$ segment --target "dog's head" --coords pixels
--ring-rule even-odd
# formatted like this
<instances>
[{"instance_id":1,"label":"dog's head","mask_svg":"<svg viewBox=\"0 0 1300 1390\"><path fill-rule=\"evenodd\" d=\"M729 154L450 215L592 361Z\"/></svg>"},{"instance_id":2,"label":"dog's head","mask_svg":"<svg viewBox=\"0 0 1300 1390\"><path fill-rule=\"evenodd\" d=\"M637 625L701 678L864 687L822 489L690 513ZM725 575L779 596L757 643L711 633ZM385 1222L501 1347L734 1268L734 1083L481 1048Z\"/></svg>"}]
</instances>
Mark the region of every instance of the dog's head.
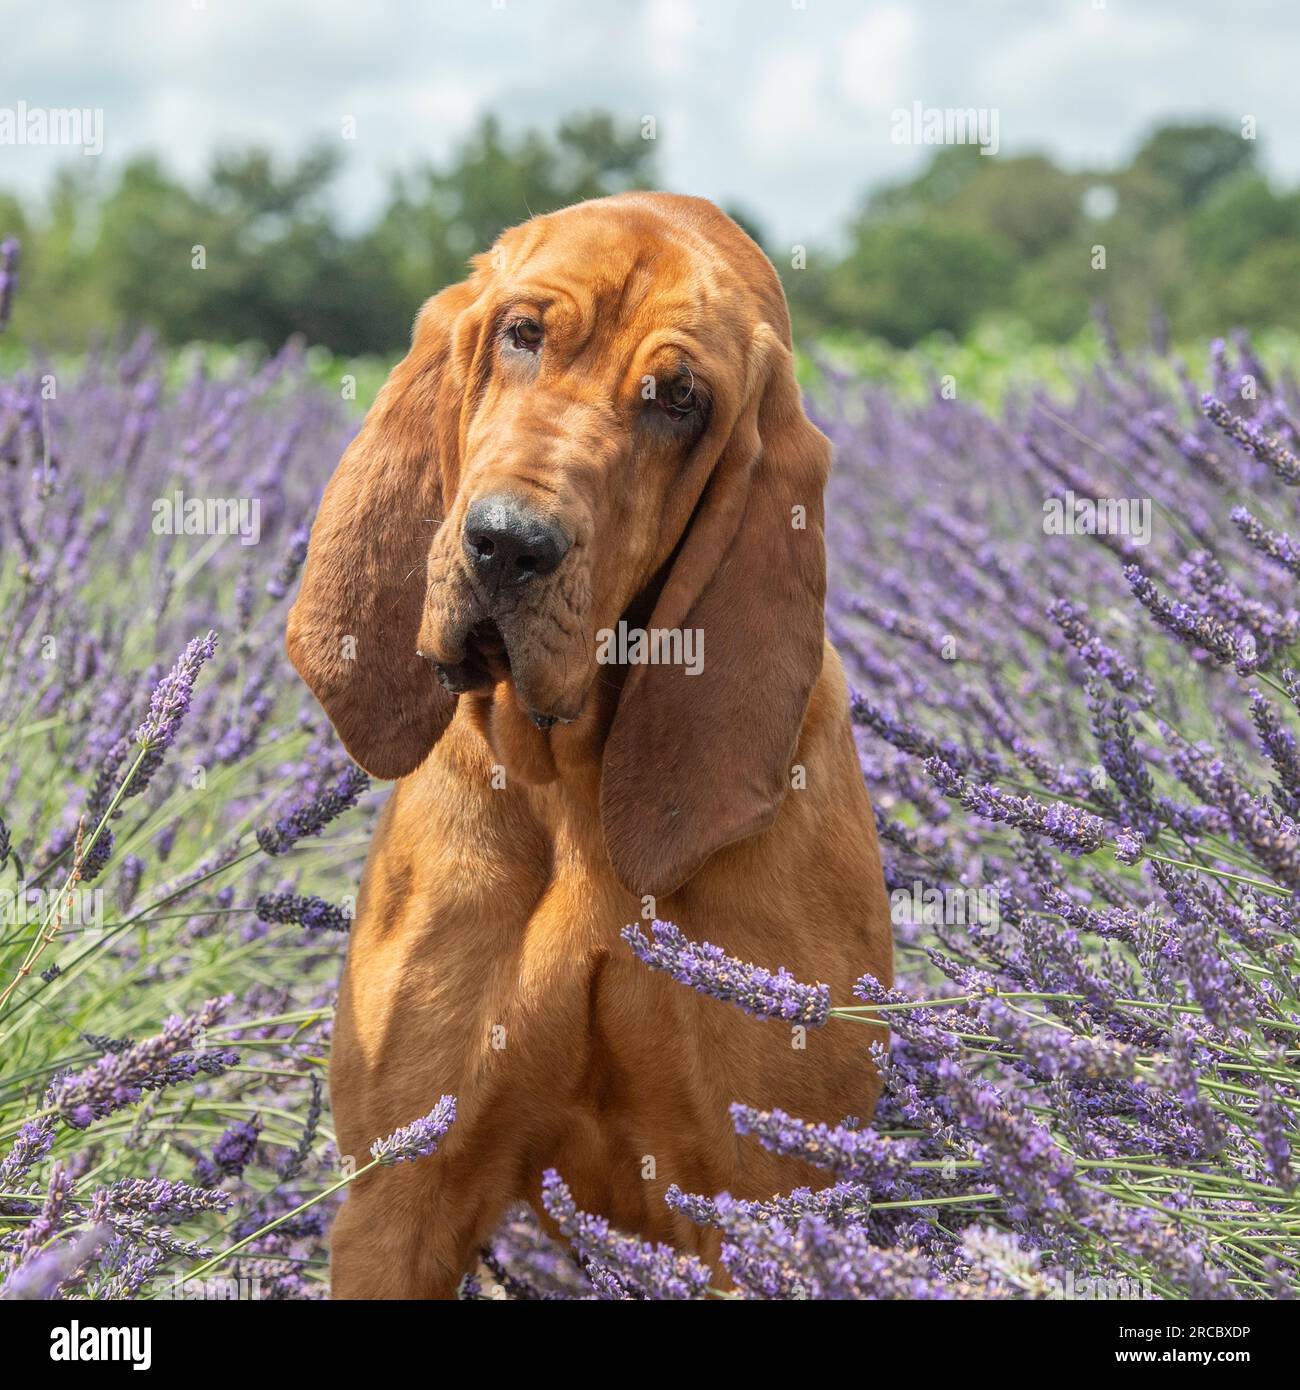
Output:
<instances>
[{"instance_id":1,"label":"dog's head","mask_svg":"<svg viewBox=\"0 0 1300 1390\"><path fill-rule=\"evenodd\" d=\"M608 850L619 879L636 892L666 892L686 880L713 851L770 824L789 785L794 744L821 663L824 574L822 499L830 448L805 417L793 373L785 298L769 261L731 220L702 199L628 193L537 218L505 233L464 282L433 297L419 314L410 353L393 371L324 494L288 634L289 653L356 760L378 777L402 777L421 763L448 723L459 695L508 683L539 729L578 717L601 670L602 638L631 612L646 629L690 634L703 663L630 666L605 747L600 802Z\"/></svg>"}]
</instances>

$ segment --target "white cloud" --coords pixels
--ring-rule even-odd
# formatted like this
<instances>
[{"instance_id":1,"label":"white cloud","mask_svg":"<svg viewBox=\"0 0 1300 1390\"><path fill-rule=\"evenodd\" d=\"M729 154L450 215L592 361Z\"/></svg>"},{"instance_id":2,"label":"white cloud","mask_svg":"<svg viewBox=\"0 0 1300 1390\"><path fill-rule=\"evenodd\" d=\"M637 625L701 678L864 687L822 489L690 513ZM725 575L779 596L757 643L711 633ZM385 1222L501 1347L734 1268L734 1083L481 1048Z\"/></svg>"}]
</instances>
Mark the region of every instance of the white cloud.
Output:
<instances>
[{"instance_id":1,"label":"white cloud","mask_svg":"<svg viewBox=\"0 0 1300 1390\"><path fill-rule=\"evenodd\" d=\"M928 152L889 143L889 112L909 104L999 107L1003 150L1046 148L1077 164L1120 159L1162 114L1258 115L1263 148L1276 169L1300 178L1300 87L1290 75L1300 12L1247 0L1229 8L1214 0L1114 0L1098 12L1085 0L1045 7L1040 0L1005 0L997 6L955 6L947 0L809 0L802 9L784 0L512 0L498 10L487 0L210 0L198 10L184 0L60 0L11 0L4 30L6 77L0 103L103 106L109 158L153 148L184 173L198 173L214 149L257 140L292 154L319 137L337 137L341 115L355 115L359 128L341 188L341 205L360 220L377 205L392 171L447 154L486 109L498 112L509 127L551 126L566 113L604 106L629 126L651 113L659 120L658 158L663 184L746 206L780 244L829 237L871 182L907 175ZM42 187L66 152L0 149L0 187Z\"/></svg>"},{"instance_id":2,"label":"white cloud","mask_svg":"<svg viewBox=\"0 0 1300 1390\"><path fill-rule=\"evenodd\" d=\"M887 5L876 8L847 34L838 56L836 77L840 94L848 107L874 116L915 100L923 80L925 63L923 30L916 9L897 5Z\"/></svg>"}]
</instances>

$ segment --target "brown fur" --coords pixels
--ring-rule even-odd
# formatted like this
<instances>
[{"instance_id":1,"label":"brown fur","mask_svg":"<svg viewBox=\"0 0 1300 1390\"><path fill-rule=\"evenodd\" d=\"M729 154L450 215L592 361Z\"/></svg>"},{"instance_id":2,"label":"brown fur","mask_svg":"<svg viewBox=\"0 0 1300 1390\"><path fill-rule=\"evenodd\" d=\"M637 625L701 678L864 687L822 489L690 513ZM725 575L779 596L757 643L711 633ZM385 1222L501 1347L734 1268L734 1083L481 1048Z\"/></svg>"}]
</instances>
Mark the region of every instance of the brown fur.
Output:
<instances>
[{"instance_id":1,"label":"brown fur","mask_svg":"<svg viewBox=\"0 0 1300 1390\"><path fill-rule=\"evenodd\" d=\"M792 369L787 309L772 267L736 225L703 200L633 193L578 206L507 231L466 282L436 295L325 493L288 631L289 652L356 760L378 777L399 778L373 839L339 1001L330 1086L340 1152L364 1160L370 1142L427 1112L444 1091L458 1096L459 1118L435 1157L370 1173L352 1186L332 1235L335 1297L448 1297L511 1200L537 1200L542 1170L557 1166L581 1204L630 1231L717 1258L717 1241L666 1209L664 1188L763 1198L819 1175L734 1136L726 1107L737 1100L827 1122L871 1112L879 1086L867 1054L876 1030L844 1022L809 1034L802 1050L785 1024L755 1020L644 968L618 936L648 911L743 958L829 984L840 1003L863 972L892 979L889 915L871 813L853 745L842 669L822 630L825 566L821 505L830 447L804 416ZM460 535L470 501L506 489L564 528L574 544L556 572L496 607L468 572ZM700 628L705 668L596 665L595 634L624 618L645 628ZM684 369L710 403L707 414L676 423L642 398ZM545 343L535 357L510 346L502 328L521 312L544 325ZM478 651L478 624L491 615L506 651ZM457 673L455 696L437 684L430 662ZM539 730L529 712L567 721Z\"/></svg>"}]
</instances>

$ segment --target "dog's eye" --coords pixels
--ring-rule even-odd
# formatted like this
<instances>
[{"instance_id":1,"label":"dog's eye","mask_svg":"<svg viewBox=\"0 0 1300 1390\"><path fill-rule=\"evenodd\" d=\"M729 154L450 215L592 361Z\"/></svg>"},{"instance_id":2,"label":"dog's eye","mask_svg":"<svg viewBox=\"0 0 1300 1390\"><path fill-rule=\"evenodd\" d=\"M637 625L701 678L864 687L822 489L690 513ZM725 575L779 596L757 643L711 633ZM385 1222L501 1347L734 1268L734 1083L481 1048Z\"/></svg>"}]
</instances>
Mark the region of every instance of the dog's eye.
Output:
<instances>
[{"instance_id":1,"label":"dog's eye","mask_svg":"<svg viewBox=\"0 0 1300 1390\"><path fill-rule=\"evenodd\" d=\"M540 349L543 339L543 331L541 326L535 319L523 318L512 323L508 331L509 339L513 346L528 352L536 352Z\"/></svg>"},{"instance_id":2,"label":"dog's eye","mask_svg":"<svg viewBox=\"0 0 1300 1390\"><path fill-rule=\"evenodd\" d=\"M672 379L661 391L658 397L659 402L665 411L675 418L681 419L693 412L698 404L693 376L688 372L682 372Z\"/></svg>"}]
</instances>

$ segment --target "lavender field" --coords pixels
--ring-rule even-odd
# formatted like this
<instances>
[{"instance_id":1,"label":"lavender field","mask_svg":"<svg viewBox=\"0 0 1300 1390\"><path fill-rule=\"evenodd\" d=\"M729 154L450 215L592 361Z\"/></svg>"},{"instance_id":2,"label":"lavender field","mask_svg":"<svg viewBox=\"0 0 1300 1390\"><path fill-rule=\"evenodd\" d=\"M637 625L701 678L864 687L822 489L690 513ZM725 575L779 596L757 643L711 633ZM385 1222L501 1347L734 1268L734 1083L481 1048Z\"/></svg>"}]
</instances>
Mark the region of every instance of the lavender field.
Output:
<instances>
[{"instance_id":1,"label":"lavender field","mask_svg":"<svg viewBox=\"0 0 1300 1390\"><path fill-rule=\"evenodd\" d=\"M627 932L627 949L732 1007L842 1030L883 1015L893 1028L884 1100L870 1125L808 1126L798 1116L736 1108L742 1141L808 1157L830 1185L749 1204L711 1193L668 1193L693 1220L722 1227L729 1289L696 1261L636 1243L574 1207L561 1173L548 1177L544 1203L563 1241L522 1210L504 1224L463 1298L1283 1298L1300 1289L1300 1201L1291 1154L1300 1106L1300 841L1300 614L1297 610L1300 387L1235 339L1185 366L1163 348L1108 358L1068 384L1010 392L994 413L968 401L960 371L919 402L828 367L814 391L816 417L837 448L827 514L832 576L827 625L851 675L861 754L898 906L901 977L892 991L867 978L848 999L681 939L668 924ZM91 352L72 374L32 359L0 380L0 605L0 1296L10 1298L326 1297L328 1219L356 1166L335 1153L324 1095L333 993L374 807L383 794L351 765L282 653L282 633L316 496L359 420L340 392L313 381L297 348L216 374L177 366L145 339ZM186 534L184 499L257 499L256 535ZM447 1097L360 1162L419 1162L456 1119ZM0 322L20 267L12 244L2 254ZM1079 499L1130 499L1092 514L1138 524L1089 526Z\"/></svg>"}]
</instances>

